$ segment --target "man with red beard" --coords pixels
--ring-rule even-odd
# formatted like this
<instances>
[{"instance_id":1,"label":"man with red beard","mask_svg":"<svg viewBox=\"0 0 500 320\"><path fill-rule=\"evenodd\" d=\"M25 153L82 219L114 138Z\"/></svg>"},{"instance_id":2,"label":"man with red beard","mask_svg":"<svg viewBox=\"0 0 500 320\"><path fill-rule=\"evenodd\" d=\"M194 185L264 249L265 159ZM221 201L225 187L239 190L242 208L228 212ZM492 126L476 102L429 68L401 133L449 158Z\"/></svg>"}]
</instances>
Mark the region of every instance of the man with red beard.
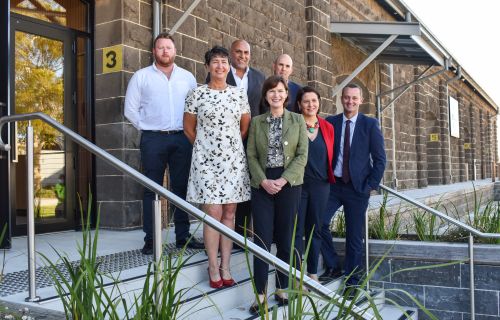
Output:
<instances>
[{"instance_id":1,"label":"man with red beard","mask_svg":"<svg viewBox=\"0 0 500 320\"><path fill-rule=\"evenodd\" d=\"M183 131L183 119L185 99L188 93L197 86L196 80L192 74L174 63L176 52L174 39L166 33L161 33L154 39L152 51L155 60L152 65L137 71L129 82L125 100L125 116L141 133L140 148L142 165L145 176L162 185L166 167L169 167L169 180L173 193L185 200L191 159L191 145ZM143 201L143 229L145 233L143 254L153 254L153 202L156 194L145 187ZM174 218L177 248L186 245L197 250L204 247L202 243L193 238L188 242L190 235L189 228L190 224L188 214L175 207Z\"/></svg>"}]
</instances>

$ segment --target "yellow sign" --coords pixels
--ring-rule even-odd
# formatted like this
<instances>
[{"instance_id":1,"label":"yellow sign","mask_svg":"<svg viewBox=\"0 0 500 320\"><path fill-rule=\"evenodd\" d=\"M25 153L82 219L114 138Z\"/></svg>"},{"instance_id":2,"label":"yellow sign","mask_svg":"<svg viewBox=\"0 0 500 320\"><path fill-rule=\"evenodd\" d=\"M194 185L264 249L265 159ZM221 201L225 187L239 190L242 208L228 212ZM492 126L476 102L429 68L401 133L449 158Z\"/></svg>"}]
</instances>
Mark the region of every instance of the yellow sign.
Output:
<instances>
[{"instance_id":1,"label":"yellow sign","mask_svg":"<svg viewBox=\"0 0 500 320\"><path fill-rule=\"evenodd\" d=\"M439 141L439 134L430 134L430 140L431 142L435 142Z\"/></svg>"},{"instance_id":2,"label":"yellow sign","mask_svg":"<svg viewBox=\"0 0 500 320\"><path fill-rule=\"evenodd\" d=\"M466 150L470 150L471 148L471 144L469 143L464 143L464 149Z\"/></svg>"},{"instance_id":3,"label":"yellow sign","mask_svg":"<svg viewBox=\"0 0 500 320\"><path fill-rule=\"evenodd\" d=\"M103 73L108 73L120 71L123 69L123 45L117 45L111 47L103 48L103 59L102 61Z\"/></svg>"}]
</instances>

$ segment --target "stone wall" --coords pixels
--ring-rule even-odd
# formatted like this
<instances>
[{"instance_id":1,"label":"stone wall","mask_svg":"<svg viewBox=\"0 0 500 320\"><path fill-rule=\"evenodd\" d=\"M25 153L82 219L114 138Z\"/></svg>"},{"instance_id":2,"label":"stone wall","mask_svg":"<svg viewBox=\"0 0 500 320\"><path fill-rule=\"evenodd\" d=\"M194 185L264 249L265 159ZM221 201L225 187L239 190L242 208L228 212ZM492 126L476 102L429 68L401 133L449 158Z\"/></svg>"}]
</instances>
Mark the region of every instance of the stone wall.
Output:
<instances>
[{"instance_id":1,"label":"stone wall","mask_svg":"<svg viewBox=\"0 0 500 320\"><path fill-rule=\"evenodd\" d=\"M123 113L124 98L128 81L135 71L151 63L151 44L152 40L151 21L151 6L150 1L127 0L123 1L97 0L95 4L95 67L95 130L96 144L136 169L140 170L140 159L138 147L139 134L132 125L125 120ZM97 158L96 165L96 187L97 199L101 214L101 226L122 229L135 228L141 225L142 197L142 188L130 178L125 176ZM102 62L102 56L103 48L116 45L123 45L123 71L108 73L103 73Z\"/></svg>"},{"instance_id":2,"label":"stone wall","mask_svg":"<svg viewBox=\"0 0 500 320\"><path fill-rule=\"evenodd\" d=\"M447 84L447 80L455 76L451 71L411 86L394 104L383 111L381 117L381 124L385 140L388 161L383 183L392 187L396 177L398 189L422 188L427 186L474 180L473 169L474 158L476 161L477 180L493 176L493 164L496 160L496 143L490 143L496 140L496 112L468 86L461 81L455 81ZM359 84L365 91L365 102L360 108L362 112L376 117L376 96L378 92L383 92L415 80L424 72L426 66L392 65L374 62L364 69L353 81ZM332 2L332 21L392 21L393 17L383 10L375 1L359 0L350 1L338 0ZM335 35L332 40L333 78L334 85L338 84L348 76L368 55ZM460 138L450 137L449 130L448 95L459 100ZM331 113L336 113L341 110L340 99L336 97ZM442 67L432 67L425 75L439 71ZM382 105L386 106L391 96L382 97ZM393 149L395 149L395 159L393 159ZM393 76L391 80L391 67Z\"/></svg>"},{"instance_id":3,"label":"stone wall","mask_svg":"<svg viewBox=\"0 0 500 320\"><path fill-rule=\"evenodd\" d=\"M380 6L376 0L241 0L204 0L197 6L174 36L177 49L176 63L192 72L199 83L205 83L206 71L202 61L204 52L216 44L228 47L236 38L244 38L250 43L252 51L251 65L270 76L272 63L276 56L282 53L290 54L294 62L292 80L317 87L323 98L323 113L336 114L342 110L339 97L331 97L332 89L344 79L366 58L366 54L338 36L330 33L330 21L392 21L393 17ZM383 182L391 186L394 176L400 188L413 188L473 179L473 160L477 162L477 178L491 177L491 164L496 154L496 123L495 112L465 84L459 81L446 85L446 80L454 75L450 72L423 82L406 91L393 105L382 113L381 123L389 161ZM140 170L139 134L123 116L123 104L128 81L136 70L151 64L152 26L152 11L151 0L95 0L95 132L97 144L135 168ZM97 196L101 209L103 226L123 229L140 226L142 188L128 178L97 160ZM376 117L376 93L413 81L424 69L418 66L382 64L373 62L354 80L363 87L365 100L360 111ZM193 0L169 0L163 2L162 13L163 31L169 31L191 4ZM123 71L110 73L102 73L102 49L114 45L123 45ZM448 90L450 96L457 98L460 104L461 138L449 138L447 96ZM430 141L430 134L438 135L438 141ZM440 68L434 67L428 73L436 72ZM383 97L383 104L388 102L390 97ZM394 150L395 161L391 158Z\"/></svg>"},{"instance_id":4,"label":"stone wall","mask_svg":"<svg viewBox=\"0 0 500 320\"><path fill-rule=\"evenodd\" d=\"M466 243L453 243L410 241L392 241L370 240L370 263L372 267L379 264L370 281L371 289L378 290L384 290L386 299L404 307L413 307L418 309L418 319L431 319L407 294L412 296L438 319L455 320L465 320L470 319L470 273L468 261L468 248ZM498 257L499 245L475 244L474 249L475 265L474 263L475 301L476 319L500 320L500 261ZM341 260L345 258L345 239L334 239L334 246Z\"/></svg>"}]
</instances>

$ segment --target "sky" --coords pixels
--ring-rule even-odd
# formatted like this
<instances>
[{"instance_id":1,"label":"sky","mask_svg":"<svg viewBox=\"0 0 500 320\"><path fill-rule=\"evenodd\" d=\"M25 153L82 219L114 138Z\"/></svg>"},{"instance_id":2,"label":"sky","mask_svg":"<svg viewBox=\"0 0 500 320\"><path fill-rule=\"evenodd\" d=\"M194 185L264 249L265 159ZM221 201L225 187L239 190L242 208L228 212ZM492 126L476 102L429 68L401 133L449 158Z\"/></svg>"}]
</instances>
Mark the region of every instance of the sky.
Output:
<instances>
[{"instance_id":1,"label":"sky","mask_svg":"<svg viewBox=\"0 0 500 320\"><path fill-rule=\"evenodd\" d=\"M427 28L468 73L487 93L500 107L500 65L497 61L500 55L500 43L498 34L500 30L500 1L496 0L403 0Z\"/></svg>"},{"instance_id":2,"label":"sky","mask_svg":"<svg viewBox=\"0 0 500 320\"><path fill-rule=\"evenodd\" d=\"M500 0L403 0L418 18L439 41L455 59L495 102L500 108L500 64L497 60L500 56L500 42L498 33L500 33ZM499 144L500 146L500 130L497 130ZM497 125L500 124L500 118L497 116Z\"/></svg>"}]
</instances>

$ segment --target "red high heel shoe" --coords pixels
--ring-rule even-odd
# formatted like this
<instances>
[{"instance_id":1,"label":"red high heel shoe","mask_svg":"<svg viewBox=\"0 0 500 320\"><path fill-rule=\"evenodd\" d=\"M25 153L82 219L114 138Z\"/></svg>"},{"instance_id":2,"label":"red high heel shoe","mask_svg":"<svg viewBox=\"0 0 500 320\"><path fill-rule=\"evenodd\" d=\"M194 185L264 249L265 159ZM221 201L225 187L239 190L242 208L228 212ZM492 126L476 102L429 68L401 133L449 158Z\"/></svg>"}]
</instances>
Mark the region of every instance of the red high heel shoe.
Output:
<instances>
[{"instance_id":1,"label":"red high heel shoe","mask_svg":"<svg viewBox=\"0 0 500 320\"><path fill-rule=\"evenodd\" d=\"M224 284L222 277L220 280L216 281L212 281L212 279L211 279L209 270L207 267L207 270L209 278L209 283L210 287L216 289L221 288L225 285Z\"/></svg>"},{"instance_id":2,"label":"red high heel shoe","mask_svg":"<svg viewBox=\"0 0 500 320\"><path fill-rule=\"evenodd\" d=\"M220 269L220 273L221 279L223 283L223 286L230 287L234 286L235 284L235 282L233 278L232 277L228 279L224 279L222 275L222 273L223 269L221 267Z\"/></svg>"}]
</instances>

